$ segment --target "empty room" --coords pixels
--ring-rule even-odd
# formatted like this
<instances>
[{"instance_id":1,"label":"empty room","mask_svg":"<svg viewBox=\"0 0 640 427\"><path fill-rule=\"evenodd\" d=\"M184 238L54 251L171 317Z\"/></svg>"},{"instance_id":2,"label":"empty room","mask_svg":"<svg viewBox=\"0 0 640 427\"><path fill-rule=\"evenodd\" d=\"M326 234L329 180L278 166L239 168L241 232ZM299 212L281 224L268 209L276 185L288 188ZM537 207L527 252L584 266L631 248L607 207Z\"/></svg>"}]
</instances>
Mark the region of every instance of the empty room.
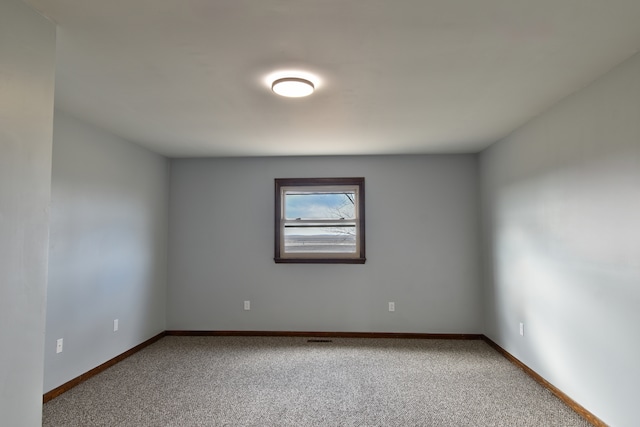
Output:
<instances>
[{"instance_id":1,"label":"empty room","mask_svg":"<svg viewBox=\"0 0 640 427\"><path fill-rule=\"evenodd\" d=\"M10 427L67 426L638 426L640 371L640 2L627 0L485 1L459 0L0 0L0 425Z\"/></svg>"}]
</instances>

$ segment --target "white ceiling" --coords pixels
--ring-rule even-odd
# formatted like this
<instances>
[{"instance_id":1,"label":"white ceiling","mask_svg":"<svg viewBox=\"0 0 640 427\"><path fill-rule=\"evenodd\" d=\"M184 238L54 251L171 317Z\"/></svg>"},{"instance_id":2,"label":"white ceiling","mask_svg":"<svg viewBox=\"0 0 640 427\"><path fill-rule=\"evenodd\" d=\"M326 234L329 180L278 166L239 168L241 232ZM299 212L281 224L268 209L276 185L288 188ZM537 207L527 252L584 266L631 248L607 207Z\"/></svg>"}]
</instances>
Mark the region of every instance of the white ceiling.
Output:
<instances>
[{"instance_id":1,"label":"white ceiling","mask_svg":"<svg viewBox=\"0 0 640 427\"><path fill-rule=\"evenodd\" d=\"M476 152L506 135L565 96L577 90L640 50L640 0L51 0L26 0L30 5L59 24L56 81L56 106L133 142L170 157L441 153ZM289 99L274 96L264 78L282 69L304 71L317 75L317 92L309 98Z\"/></svg>"}]
</instances>

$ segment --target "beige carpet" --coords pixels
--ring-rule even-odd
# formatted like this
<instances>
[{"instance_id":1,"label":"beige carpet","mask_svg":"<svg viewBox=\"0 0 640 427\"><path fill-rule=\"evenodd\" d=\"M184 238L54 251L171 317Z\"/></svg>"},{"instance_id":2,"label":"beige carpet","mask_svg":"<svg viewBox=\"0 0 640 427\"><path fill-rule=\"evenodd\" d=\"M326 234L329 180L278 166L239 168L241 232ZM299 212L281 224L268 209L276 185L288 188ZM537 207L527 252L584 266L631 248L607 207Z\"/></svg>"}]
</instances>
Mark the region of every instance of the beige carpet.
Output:
<instances>
[{"instance_id":1,"label":"beige carpet","mask_svg":"<svg viewBox=\"0 0 640 427\"><path fill-rule=\"evenodd\" d=\"M582 418L482 341L370 339L333 339L328 343L309 343L306 338L188 337L167 337L44 405L43 426L453 426L560 426L564 427L589 426Z\"/></svg>"}]
</instances>

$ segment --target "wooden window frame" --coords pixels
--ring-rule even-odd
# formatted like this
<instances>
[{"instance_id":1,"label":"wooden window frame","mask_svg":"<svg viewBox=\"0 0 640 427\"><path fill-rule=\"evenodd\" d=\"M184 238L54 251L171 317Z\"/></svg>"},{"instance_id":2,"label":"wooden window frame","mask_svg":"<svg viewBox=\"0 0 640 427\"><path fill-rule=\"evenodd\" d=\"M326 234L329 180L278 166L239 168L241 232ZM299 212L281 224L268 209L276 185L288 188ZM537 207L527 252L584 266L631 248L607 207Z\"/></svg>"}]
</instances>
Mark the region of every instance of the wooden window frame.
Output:
<instances>
[{"instance_id":1,"label":"wooden window frame","mask_svg":"<svg viewBox=\"0 0 640 427\"><path fill-rule=\"evenodd\" d=\"M275 178L274 249L274 263L319 264L362 264L366 263L365 248L365 189L363 176L354 178ZM308 187L312 188L333 187L357 187L356 216L356 254L325 253L321 254L305 253L298 255L284 254L283 240L284 234L284 203L283 190L293 187Z\"/></svg>"}]
</instances>

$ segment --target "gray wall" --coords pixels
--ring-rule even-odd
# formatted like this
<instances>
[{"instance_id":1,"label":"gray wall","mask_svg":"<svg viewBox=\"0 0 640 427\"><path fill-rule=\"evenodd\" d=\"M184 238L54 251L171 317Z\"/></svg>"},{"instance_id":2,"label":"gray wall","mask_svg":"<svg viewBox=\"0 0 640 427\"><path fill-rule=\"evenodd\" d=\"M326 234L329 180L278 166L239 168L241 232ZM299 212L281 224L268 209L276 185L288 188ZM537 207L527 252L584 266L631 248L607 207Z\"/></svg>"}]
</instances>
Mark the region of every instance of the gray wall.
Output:
<instances>
[{"instance_id":1,"label":"gray wall","mask_svg":"<svg viewBox=\"0 0 640 427\"><path fill-rule=\"evenodd\" d=\"M173 160L171 178L168 328L193 330L378 331L440 333L482 333L482 311L478 253L477 161L474 155L453 156L343 157ZM307 265L275 264L273 260L274 218L274 177L364 176L366 188L367 263L363 265ZM243 311L243 299L252 301L252 311ZM396 312L388 312L388 301L396 302Z\"/></svg>"},{"instance_id":2,"label":"gray wall","mask_svg":"<svg viewBox=\"0 0 640 427\"><path fill-rule=\"evenodd\" d=\"M0 4L0 347L0 424L19 427L41 425L43 338L44 334L49 212L55 52L55 26L17 0L2 0Z\"/></svg>"},{"instance_id":3,"label":"gray wall","mask_svg":"<svg viewBox=\"0 0 640 427\"><path fill-rule=\"evenodd\" d=\"M55 113L53 141L52 198L46 335L44 389L48 391L108 360L166 329L166 265L168 162L162 157L82 122L57 109ZM57 338L64 338L64 351L57 355L55 351ZM119 332L113 332L113 319L119 319Z\"/></svg>"},{"instance_id":4,"label":"gray wall","mask_svg":"<svg viewBox=\"0 0 640 427\"><path fill-rule=\"evenodd\" d=\"M613 426L638 426L637 405L638 401L640 342L640 144L640 56L636 56L618 68L557 105L481 155L482 198L485 241L486 334L525 363L603 420ZM525 322L525 336L519 336L519 322Z\"/></svg>"}]
</instances>

